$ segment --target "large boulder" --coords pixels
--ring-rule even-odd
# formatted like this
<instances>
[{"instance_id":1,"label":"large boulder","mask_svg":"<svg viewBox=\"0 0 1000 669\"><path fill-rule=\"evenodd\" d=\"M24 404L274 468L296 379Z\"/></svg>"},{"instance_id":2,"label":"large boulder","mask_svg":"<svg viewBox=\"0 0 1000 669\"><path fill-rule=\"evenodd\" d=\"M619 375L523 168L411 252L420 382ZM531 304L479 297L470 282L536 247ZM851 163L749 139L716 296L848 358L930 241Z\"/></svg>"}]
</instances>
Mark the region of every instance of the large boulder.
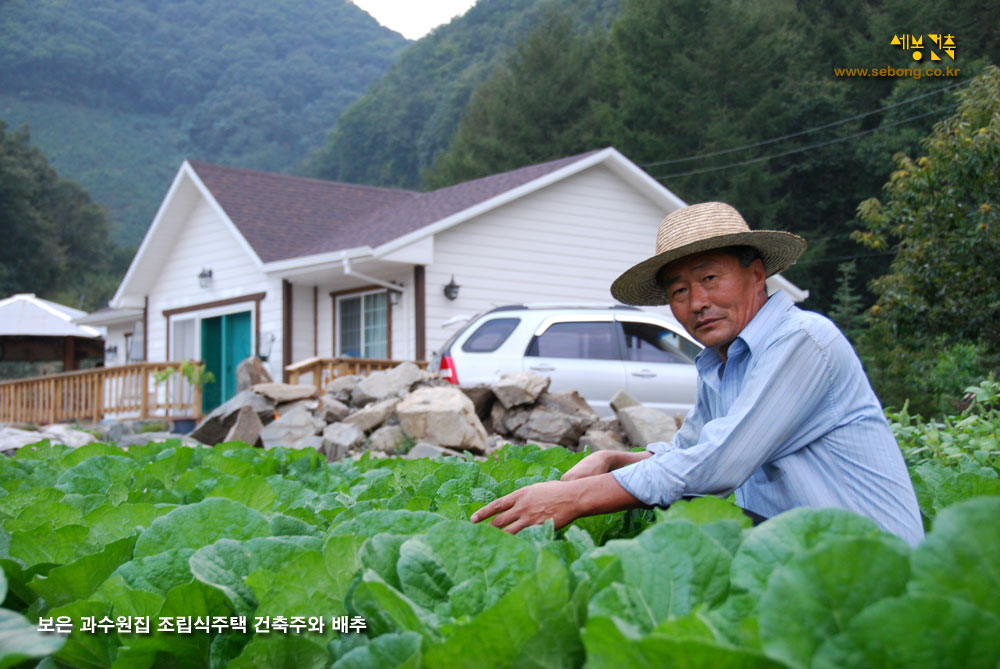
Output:
<instances>
[{"instance_id":1,"label":"large boulder","mask_svg":"<svg viewBox=\"0 0 1000 669\"><path fill-rule=\"evenodd\" d=\"M327 423L332 423L342 421L350 412L350 408L344 403L328 395L323 395L318 400L317 415Z\"/></svg>"},{"instance_id":2,"label":"large boulder","mask_svg":"<svg viewBox=\"0 0 1000 669\"><path fill-rule=\"evenodd\" d=\"M598 416L576 391L565 391L557 393L543 393L539 396L537 404L506 409L500 402L494 404L491 414L491 422L494 430L524 441L553 443L575 448L579 439L589 427L598 421Z\"/></svg>"},{"instance_id":3,"label":"large boulder","mask_svg":"<svg viewBox=\"0 0 1000 669\"><path fill-rule=\"evenodd\" d=\"M375 451L393 454L400 452L401 448L406 442L406 436L402 429L399 425L389 425L387 424L380 427L371 434L370 439L371 449Z\"/></svg>"},{"instance_id":4,"label":"large boulder","mask_svg":"<svg viewBox=\"0 0 1000 669\"><path fill-rule=\"evenodd\" d=\"M402 457L405 459L433 458L441 456L452 456L461 454L457 451L449 449L433 444L425 442L418 442Z\"/></svg>"},{"instance_id":5,"label":"large boulder","mask_svg":"<svg viewBox=\"0 0 1000 669\"><path fill-rule=\"evenodd\" d=\"M493 387L493 393L505 409L532 403L544 392L548 389L551 379L531 372L517 372L503 375Z\"/></svg>"},{"instance_id":6,"label":"large boulder","mask_svg":"<svg viewBox=\"0 0 1000 669\"><path fill-rule=\"evenodd\" d=\"M127 450L131 446L142 446L150 443L177 440L184 446L189 447L201 447L205 445L187 435L182 435L164 431L154 431L128 435L120 440L117 445Z\"/></svg>"},{"instance_id":7,"label":"large boulder","mask_svg":"<svg viewBox=\"0 0 1000 669\"><path fill-rule=\"evenodd\" d=\"M262 383L252 386L253 392L263 395L272 400L277 404L297 401L317 397L319 393L318 389L312 385L296 384L274 383Z\"/></svg>"},{"instance_id":8,"label":"large boulder","mask_svg":"<svg viewBox=\"0 0 1000 669\"><path fill-rule=\"evenodd\" d=\"M282 414L275 420L263 428L260 432L260 438L264 447L268 449L278 446L296 448L298 442L319 433L323 428L324 422L303 407L297 407Z\"/></svg>"},{"instance_id":9,"label":"large boulder","mask_svg":"<svg viewBox=\"0 0 1000 669\"><path fill-rule=\"evenodd\" d=\"M96 437L90 433L75 429L63 424L53 424L42 427L40 431L44 438L48 438L52 443L58 443L75 448L97 441Z\"/></svg>"},{"instance_id":10,"label":"large boulder","mask_svg":"<svg viewBox=\"0 0 1000 669\"><path fill-rule=\"evenodd\" d=\"M484 453L487 443L487 434L475 411L472 401L456 387L422 387L405 397L395 408L403 431L414 441L426 441L442 446Z\"/></svg>"},{"instance_id":11,"label":"large boulder","mask_svg":"<svg viewBox=\"0 0 1000 669\"><path fill-rule=\"evenodd\" d=\"M370 404L354 412L342 420L343 422L355 425L364 432L369 432L381 425L392 416L394 410L401 400L394 397Z\"/></svg>"},{"instance_id":12,"label":"large boulder","mask_svg":"<svg viewBox=\"0 0 1000 669\"><path fill-rule=\"evenodd\" d=\"M254 385L273 382L273 379L261 360L255 356L250 356L239 363L236 370L237 392L241 392L249 389Z\"/></svg>"},{"instance_id":13,"label":"large boulder","mask_svg":"<svg viewBox=\"0 0 1000 669\"><path fill-rule=\"evenodd\" d=\"M486 384L479 384L473 386L461 387L462 392L466 394L474 404L475 410L477 415L481 420L485 420L490 414L495 397L490 386Z\"/></svg>"},{"instance_id":14,"label":"large boulder","mask_svg":"<svg viewBox=\"0 0 1000 669\"><path fill-rule=\"evenodd\" d=\"M365 434L357 426L341 422L337 422L327 426L323 431L322 436L323 440L322 451L329 462L340 460L347 456L349 452L358 450L365 445Z\"/></svg>"},{"instance_id":15,"label":"large boulder","mask_svg":"<svg viewBox=\"0 0 1000 669\"><path fill-rule=\"evenodd\" d=\"M610 401L610 406L616 413L622 409L633 406L638 406L642 403L623 389L618 389Z\"/></svg>"},{"instance_id":16,"label":"large boulder","mask_svg":"<svg viewBox=\"0 0 1000 669\"><path fill-rule=\"evenodd\" d=\"M599 429L595 426L590 429L581 436L578 442L578 447L580 451L588 447L592 452L600 450L627 451L630 448L624 443L620 434L612 430L605 430Z\"/></svg>"},{"instance_id":17,"label":"large boulder","mask_svg":"<svg viewBox=\"0 0 1000 669\"><path fill-rule=\"evenodd\" d=\"M372 402L377 402L392 397L400 397L406 394L415 383L421 380L422 376L420 368L412 362L404 362L392 369L375 372L361 379L352 391L352 405L357 406L364 406Z\"/></svg>"},{"instance_id":18,"label":"large boulder","mask_svg":"<svg viewBox=\"0 0 1000 669\"><path fill-rule=\"evenodd\" d=\"M100 440L105 443L118 443L124 436L136 433L135 428L134 421L119 421L112 419L104 419L96 426L101 435Z\"/></svg>"},{"instance_id":19,"label":"large boulder","mask_svg":"<svg viewBox=\"0 0 1000 669\"><path fill-rule=\"evenodd\" d=\"M351 403L352 395L354 389L360 381L362 377L355 375L344 375L336 378L329 382L326 387L326 395L347 405Z\"/></svg>"},{"instance_id":20,"label":"large boulder","mask_svg":"<svg viewBox=\"0 0 1000 669\"><path fill-rule=\"evenodd\" d=\"M35 443L47 438L44 434L36 431L24 430L11 427L0 428L0 452L15 451L24 446Z\"/></svg>"},{"instance_id":21,"label":"large boulder","mask_svg":"<svg viewBox=\"0 0 1000 669\"><path fill-rule=\"evenodd\" d=\"M245 406L249 406L258 416L262 423L266 425L275 419L275 405L273 401L262 395L247 390L239 393L206 416L202 421L190 434L192 438L204 444L213 445L223 440L236 421L239 411Z\"/></svg>"},{"instance_id":22,"label":"large boulder","mask_svg":"<svg viewBox=\"0 0 1000 669\"><path fill-rule=\"evenodd\" d=\"M669 442L678 429L677 423L674 418L654 409L640 405L625 408L618 411L618 419L629 442L634 446L645 446L650 443L657 442Z\"/></svg>"},{"instance_id":23,"label":"large boulder","mask_svg":"<svg viewBox=\"0 0 1000 669\"><path fill-rule=\"evenodd\" d=\"M236 421L225 437L224 441L239 441L259 447L263 446L263 442L260 438L260 434L264 427L256 413L248 406L244 406L237 415Z\"/></svg>"}]
</instances>

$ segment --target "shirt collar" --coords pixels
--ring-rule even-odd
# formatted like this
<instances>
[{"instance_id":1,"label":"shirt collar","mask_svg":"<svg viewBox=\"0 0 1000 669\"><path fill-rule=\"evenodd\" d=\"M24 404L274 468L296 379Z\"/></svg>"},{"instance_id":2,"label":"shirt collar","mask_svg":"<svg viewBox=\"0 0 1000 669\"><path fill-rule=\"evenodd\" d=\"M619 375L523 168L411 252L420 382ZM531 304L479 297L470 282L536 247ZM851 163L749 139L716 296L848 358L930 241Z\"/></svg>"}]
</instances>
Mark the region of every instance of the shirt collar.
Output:
<instances>
[{"instance_id":1,"label":"shirt collar","mask_svg":"<svg viewBox=\"0 0 1000 669\"><path fill-rule=\"evenodd\" d=\"M784 291L778 290L763 305L730 345L728 358L735 359L757 350L777 328L785 312L795 305ZM703 379L715 379L724 361L713 348L705 347L696 358L696 366Z\"/></svg>"}]
</instances>

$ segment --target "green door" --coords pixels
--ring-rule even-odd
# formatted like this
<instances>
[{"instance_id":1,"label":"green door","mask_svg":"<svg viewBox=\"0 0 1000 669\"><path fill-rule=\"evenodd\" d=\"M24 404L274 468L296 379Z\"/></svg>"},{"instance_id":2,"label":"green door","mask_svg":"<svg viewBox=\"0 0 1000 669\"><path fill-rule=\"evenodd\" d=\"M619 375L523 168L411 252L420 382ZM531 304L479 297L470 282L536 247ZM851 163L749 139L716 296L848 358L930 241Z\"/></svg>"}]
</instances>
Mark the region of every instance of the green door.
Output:
<instances>
[{"instance_id":1,"label":"green door","mask_svg":"<svg viewBox=\"0 0 1000 669\"><path fill-rule=\"evenodd\" d=\"M240 362L251 355L251 315L249 311L201 320L201 345L202 359L206 365L206 370L214 375L214 381L203 386L203 412L207 413L235 395L237 386L236 369Z\"/></svg>"}]
</instances>

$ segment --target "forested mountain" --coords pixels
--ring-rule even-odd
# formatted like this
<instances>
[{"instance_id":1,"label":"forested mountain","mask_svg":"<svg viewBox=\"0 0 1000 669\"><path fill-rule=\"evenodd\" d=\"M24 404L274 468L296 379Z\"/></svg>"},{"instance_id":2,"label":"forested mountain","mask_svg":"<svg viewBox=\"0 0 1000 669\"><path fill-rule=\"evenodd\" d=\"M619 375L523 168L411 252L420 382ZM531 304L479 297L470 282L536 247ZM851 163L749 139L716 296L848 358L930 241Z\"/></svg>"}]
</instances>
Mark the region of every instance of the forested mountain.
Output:
<instances>
[{"instance_id":1,"label":"forested mountain","mask_svg":"<svg viewBox=\"0 0 1000 669\"><path fill-rule=\"evenodd\" d=\"M510 54L523 37L555 11L569 15L569 29L574 35L605 34L622 0L480 0L465 14L408 47L385 76L378 80L364 96L352 104L338 120L325 145L310 158L306 171L316 177L377 185L413 188L420 184L422 171L431 166L436 156L447 149L470 95Z\"/></svg>"},{"instance_id":2,"label":"forested mountain","mask_svg":"<svg viewBox=\"0 0 1000 669\"><path fill-rule=\"evenodd\" d=\"M4 0L0 8L0 116L12 129L28 122L32 136L62 174L83 184L96 200L111 207L120 242L138 243L180 162L187 157L284 173L298 167L308 152L318 146L343 109L361 95L391 64L408 42L347 0L269 0L265 2L232 2L228 0Z\"/></svg>"},{"instance_id":3,"label":"forested mountain","mask_svg":"<svg viewBox=\"0 0 1000 669\"><path fill-rule=\"evenodd\" d=\"M611 144L687 202L723 199L738 206L754 227L776 227L801 233L811 244L804 258L785 275L811 292L809 308L832 309L840 263L856 259L855 285L864 289L870 279L885 273L891 253L886 249L863 250L851 238L858 203L878 194L892 170L895 152L916 153L932 125L955 111L957 93L988 60L1000 61L1000 5L966 1L940 6L930 1L854 0L814 3L773 0L625 0L609 32L578 35L571 30L573 16L554 16L542 22L472 96L449 147L424 174L424 187L438 187L487 174ZM918 63L910 53L889 44L895 34L921 35L939 30L951 32L960 45L955 61ZM962 68L958 78L836 77L834 67L938 68L946 65Z\"/></svg>"},{"instance_id":4,"label":"forested mountain","mask_svg":"<svg viewBox=\"0 0 1000 669\"><path fill-rule=\"evenodd\" d=\"M96 309L103 305L116 287L120 271L129 259L108 237L108 215L79 185L60 176L50 165L44 154L32 144L26 129L9 132L0 120L0 240L0 298L18 292L32 292L77 308Z\"/></svg>"}]
</instances>

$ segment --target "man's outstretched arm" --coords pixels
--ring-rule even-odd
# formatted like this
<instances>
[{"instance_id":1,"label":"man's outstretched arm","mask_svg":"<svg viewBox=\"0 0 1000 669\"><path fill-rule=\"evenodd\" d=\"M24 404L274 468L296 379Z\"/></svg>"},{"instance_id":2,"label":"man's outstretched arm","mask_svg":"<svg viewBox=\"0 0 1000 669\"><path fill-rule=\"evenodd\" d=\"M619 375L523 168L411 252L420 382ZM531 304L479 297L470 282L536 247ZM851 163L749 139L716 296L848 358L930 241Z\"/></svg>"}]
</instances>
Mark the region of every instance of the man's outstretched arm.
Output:
<instances>
[{"instance_id":1,"label":"man's outstretched arm","mask_svg":"<svg viewBox=\"0 0 1000 669\"><path fill-rule=\"evenodd\" d=\"M556 530L581 517L606 513L644 506L620 485L610 470L636 460L648 457L649 453L619 454L625 461L619 462L622 458L593 455L586 458L564 476L562 480L537 483L515 491L491 502L473 514L469 520L476 523L492 517L491 524L514 535L526 527L543 523L552 519ZM589 464L572 475L575 470L593 457Z\"/></svg>"}]
</instances>

